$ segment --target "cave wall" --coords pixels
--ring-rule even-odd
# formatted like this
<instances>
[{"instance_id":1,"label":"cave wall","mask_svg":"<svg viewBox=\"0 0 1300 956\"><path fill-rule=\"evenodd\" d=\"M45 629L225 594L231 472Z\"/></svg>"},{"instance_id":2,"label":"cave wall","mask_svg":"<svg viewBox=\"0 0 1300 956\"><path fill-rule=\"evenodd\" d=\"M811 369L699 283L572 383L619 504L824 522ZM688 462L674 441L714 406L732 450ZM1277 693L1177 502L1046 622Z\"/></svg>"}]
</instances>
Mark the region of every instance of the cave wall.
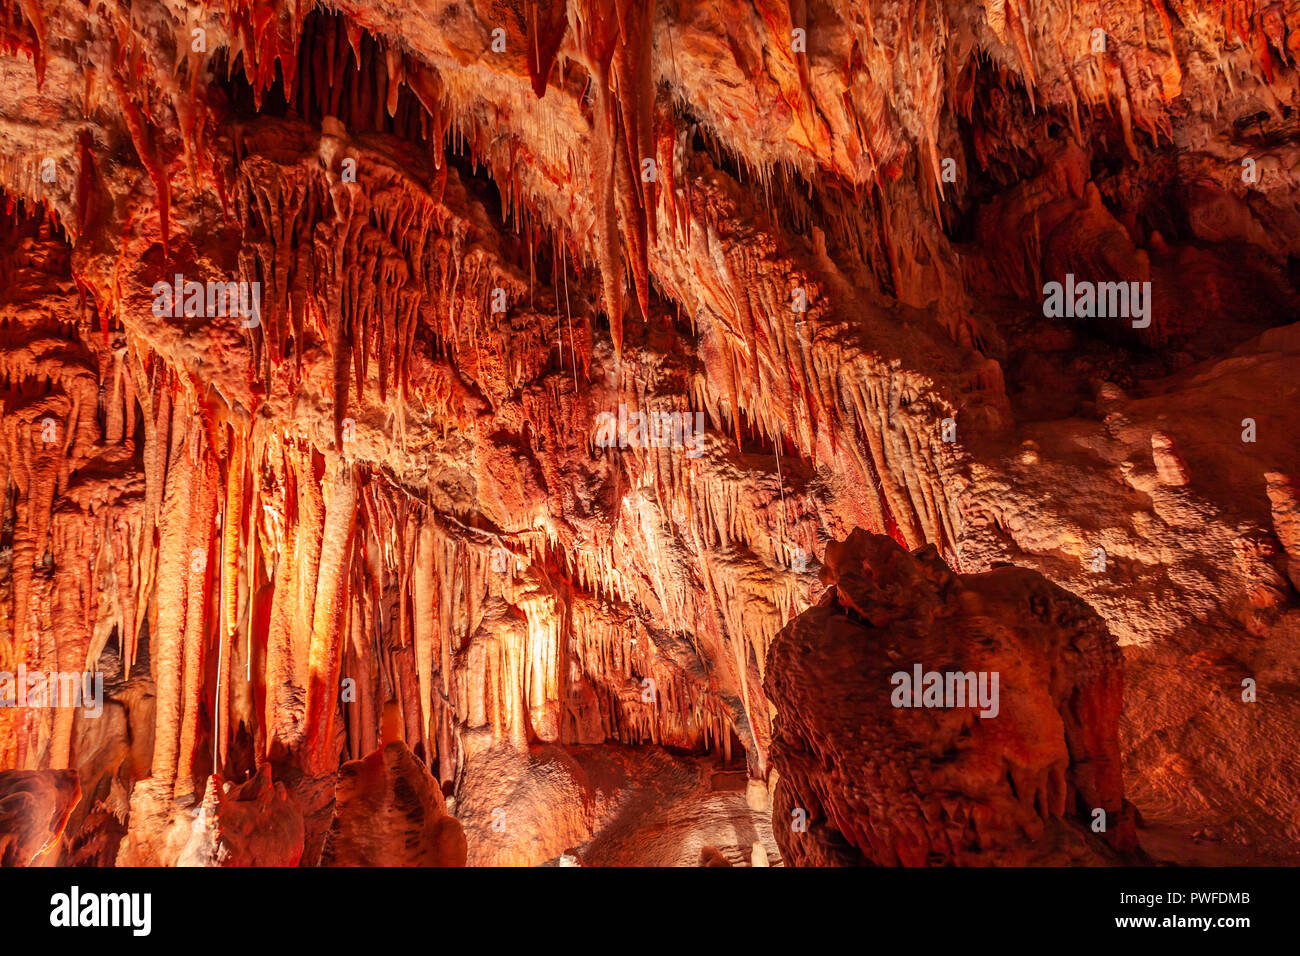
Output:
<instances>
[{"instance_id":1,"label":"cave wall","mask_svg":"<svg viewBox=\"0 0 1300 956\"><path fill-rule=\"evenodd\" d=\"M1289 441L1296 229L1294 3L930 4L424 1L406 8L237 1L223 5L13 3L0 14L0 185L5 193L0 320L5 542L0 554L0 670L103 671L107 720L63 709L0 708L0 770L80 770L83 802L66 827L64 859L124 862L176 862L216 777L263 801L283 787L310 863L326 841L337 769L381 749L384 704L394 702L409 750L488 842L492 767L544 788L555 748L648 746L744 769L766 795L773 727L767 655L781 628L815 601L824 548L859 527L936 551L961 574L1012 563L1038 572L1091 605L1123 646L1129 673L1120 735L1129 796L1151 820L1265 854L1296 853L1297 764L1295 454ZM1040 289L1065 276L1152 282L1152 324L1043 318ZM678 447L603 447L620 409L704 427ZM176 278L258 285L256 315L160 301ZM482 859L543 863L592 831L590 805L528 850L483 850ZM1245 678L1261 687L1255 705L1240 699Z\"/></svg>"}]
</instances>

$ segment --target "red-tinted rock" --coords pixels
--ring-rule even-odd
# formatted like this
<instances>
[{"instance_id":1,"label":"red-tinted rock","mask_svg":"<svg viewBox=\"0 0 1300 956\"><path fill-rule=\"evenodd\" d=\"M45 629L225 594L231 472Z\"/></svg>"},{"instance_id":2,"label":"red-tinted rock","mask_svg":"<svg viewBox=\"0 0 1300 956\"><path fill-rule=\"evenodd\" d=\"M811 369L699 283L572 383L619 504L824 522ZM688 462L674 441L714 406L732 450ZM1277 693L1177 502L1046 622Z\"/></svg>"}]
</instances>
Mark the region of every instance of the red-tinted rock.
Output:
<instances>
[{"instance_id":1,"label":"red-tinted rock","mask_svg":"<svg viewBox=\"0 0 1300 956\"><path fill-rule=\"evenodd\" d=\"M742 863L756 812L770 816L770 646L789 620L809 608L824 543L865 527L913 548L929 543L963 573L1011 563L1040 573L1093 607L1128 655L1122 743L1131 799L1162 824L1217 834L1244 859L1300 854L1300 582L1295 429L1300 201L1294 123L1300 5L1087 0L1081 5L592 0L201 4L19 0L0 19L0 672L104 670L108 716L85 720L70 708L0 707L0 769L76 768L85 797L66 825L64 863L317 862L332 822L338 767L380 749L379 710L395 698L411 755L457 803L473 862L549 862L571 848L586 863L696 863L702 845ZM1151 282L1145 316L1067 317L1045 307L1046 283ZM205 303L160 308L155 286L257 283L257 322ZM699 423L689 443L600 442L623 413ZM702 768L721 764L749 780L747 799L702 785ZM245 817L270 813L265 835Z\"/></svg>"},{"instance_id":2,"label":"red-tinted rock","mask_svg":"<svg viewBox=\"0 0 1300 956\"><path fill-rule=\"evenodd\" d=\"M258 775L238 786L209 778L204 798L191 825L193 835L177 861L180 866L297 866L302 858L304 844L304 825L302 813L283 784L272 780L270 764L265 764Z\"/></svg>"},{"instance_id":3,"label":"red-tinted rock","mask_svg":"<svg viewBox=\"0 0 1300 956\"><path fill-rule=\"evenodd\" d=\"M955 575L929 546L909 554L890 538L856 531L842 544L829 546L822 579L831 586L819 603L795 619L779 636L770 653L766 688L777 709L772 761L778 778L774 808L774 831L786 862L793 865L1109 863L1136 849L1131 810L1124 805L1117 728L1123 684L1119 649L1095 611L1032 571L1008 567L976 575ZM919 663L923 672L976 674L977 702L958 696L955 679L949 696L919 699L942 705L916 707L907 685ZM1107 830L1100 838L1090 832L1094 809L1104 810Z\"/></svg>"},{"instance_id":4,"label":"red-tinted rock","mask_svg":"<svg viewBox=\"0 0 1300 956\"><path fill-rule=\"evenodd\" d=\"M344 764L339 771L334 818L321 859L322 866L465 866L467 856L466 841L460 822L447 813L445 801L437 783L403 741L392 739L363 759Z\"/></svg>"},{"instance_id":5,"label":"red-tinted rock","mask_svg":"<svg viewBox=\"0 0 1300 956\"><path fill-rule=\"evenodd\" d=\"M76 771L0 771L0 866L25 866L41 862L51 850L57 850L66 822L82 795Z\"/></svg>"}]
</instances>

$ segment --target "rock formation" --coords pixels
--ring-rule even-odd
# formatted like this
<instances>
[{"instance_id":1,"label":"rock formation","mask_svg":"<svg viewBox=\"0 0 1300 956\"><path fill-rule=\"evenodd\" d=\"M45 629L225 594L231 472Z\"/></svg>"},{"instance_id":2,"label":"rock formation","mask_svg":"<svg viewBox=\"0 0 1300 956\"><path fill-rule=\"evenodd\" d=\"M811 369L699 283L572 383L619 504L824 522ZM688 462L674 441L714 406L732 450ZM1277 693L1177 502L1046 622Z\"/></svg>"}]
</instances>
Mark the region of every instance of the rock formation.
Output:
<instances>
[{"instance_id":1,"label":"rock formation","mask_svg":"<svg viewBox=\"0 0 1300 956\"><path fill-rule=\"evenodd\" d=\"M57 771L0 771L0 865L9 866L39 865L52 852L56 858L60 839L71 813L81 796L77 775L73 770Z\"/></svg>"},{"instance_id":2,"label":"rock formation","mask_svg":"<svg viewBox=\"0 0 1300 956\"><path fill-rule=\"evenodd\" d=\"M971 576L952 573L929 544L910 555L890 538L858 530L845 543L828 545L822 579L831 587L819 602L789 623L771 649L766 687L777 712L771 759L778 778L775 833L785 861L799 866L869 863L878 865L1018 865L1113 860L1136 849L1133 811L1124 801L1118 728L1122 699L1122 663L1118 646L1094 610L1036 573L1007 566Z\"/></svg>"},{"instance_id":3,"label":"rock formation","mask_svg":"<svg viewBox=\"0 0 1300 956\"><path fill-rule=\"evenodd\" d=\"M467 856L462 824L448 815L442 793L424 765L414 757L407 745L397 736L400 726L395 720L396 707L389 708L390 725L383 747L362 759L344 764L340 769L333 818L321 861L324 866L339 863L370 866L465 866Z\"/></svg>"},{"instance_id":4,"label":"rock formation","mask_svg":"<svg viewBox=\"0 0 1300 956\"><path fill-rule=\"evenodd\" d=\"M18 0L0 10L0 703L0 771L76 771L82 798L55 834L61 864L427 861L433 822L459 819L469 862L698 863L704 846L739 864L772 843L774 722L797 696L769 654L782 629L816 604L827 548L861 529L933 555L961 582L1008 563L1040 575L1100 617L1069 639L1111 634L1125 658L1118 761L1157 857L1300 860L1300 631L1292 428L1300 210L1296 115L1300 6L1264 0L873 5L845 0L422 0L418 4ZM1044 811L1031 811L1037 776L999 793L1029 841L1076 812L1069 793L1119 799L1113 785L1070 780L1055 735L1022 767L1055 780ZM1062 714L1056 687L1029 657L1003 664L1039 686L1037 709ZM684 808L659 842L624 815L655 804ZM384 806L393 846L348 823L357 806ZM882 861L916 849L892 831L877 848L862 833L853 850ZM56 697L17 697L17 675L55 675ZM1117 704L1110 698L1084 731L1108 735ZM496 809L530 830L493 830ZM1007 635L1005 657L1039 644ZM0 837L27 848L26 823ZM999 833L1008 857L1031 850Z\"/></svg>"}]
</instances>

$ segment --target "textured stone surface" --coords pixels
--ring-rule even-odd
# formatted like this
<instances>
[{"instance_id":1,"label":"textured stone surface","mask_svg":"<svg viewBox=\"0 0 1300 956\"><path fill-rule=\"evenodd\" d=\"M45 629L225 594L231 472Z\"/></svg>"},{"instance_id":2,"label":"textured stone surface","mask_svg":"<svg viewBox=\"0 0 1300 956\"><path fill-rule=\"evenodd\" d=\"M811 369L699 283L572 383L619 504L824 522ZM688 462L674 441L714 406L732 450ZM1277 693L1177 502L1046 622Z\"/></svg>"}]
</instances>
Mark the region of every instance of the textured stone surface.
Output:
<instances>
[{"instance_id":1,"label":"textured stone surface","mask_svg":"<svg viewBox=\"0 0 1300 956\"><path fill-rule=\"evenodd\" d=\"M362 760L347 763L340 769L335 818L325 844L321 865L406 866L464 866L466 861L466 842L461 823L448 815L437 784L402 741L394 741Z\"/></svg>"},{"instance_id":2,"label":"textured stone surface","mask_svg":"<svg viewBox=\"0 0 1300 956\"><path fill-rule=\"evenodd\" d=\"M695 759L655 748L608 745L600 747L536 747L526 757L502 748L473 765L461 789L455 812L466 821L471 865L565 865L561 857L568 854L580 866L697 866L706 846L734 866L750 860L755 844L778 859L769 810L754 810L746 803L744 762L728 765L712 759Z\"/></svg>"},{"instance_id":3,"label":"textured stone surface","mask_svg":"<svg viewBox=\"0 0 1300 956\"><path fill-rule=\"evenodd\" d=\"M76 773L72 771L0 771L0 866L24 866L44 863L52 849L56 859L59 841L69 817L81 794Z\"/></svg>"},{"instance_id":4,"label":"textured stone surface","mask_svg":"<svg viewBox=\"0 0 1300 956\"><path fill-rule=\"evenodd\" d=\"M305 831L301 811L293 805L286 787L271 780L269 765L256 777L239 786L228 784L220 789L216 779L210 777L207 790L191 827L192 835L176 862L181 866L298 866L302 857Z\"/></svg>"},{"instance_id":5,"label":"textured stone surface","mask_svg":"<svg viewBox=\"0 0 1300 956\"><path fill-rule=\"evenodd\" d=\"M1119 862L1136 849L1133 811L1123 801L1118 725L1122 696L1122 663L1119 649L1095 611L1035 573L1007 567L975 575L956 575L929 546L910 554L890 538L860 531L828 548L822 577L830 587L821 601L792 621L773 644L766 689L777 710L772 762L778 777L773 826L785 860L792 865L1007 865ZM895 675L913 676L914 666L945 677L948 697L931 696L929 687L896 681ZM946 682L946 674L979 674L979 700L967 697L976 687ZM1089 834L1095 808L1103 811L1107 829L1102 840Z\"/></svg>"},{"instance_id":6,"label":"textured stone surface","mask_svg":"<svg viewBox=\"0 0 1300 956\"><path fill-rule=\"evenodd\" d=\"M467 856L465 835L461 823L448 814L444 799L436 781L403 741L395 738L397 732L396 715L389 711L385 745L362 759L343 764L339 770L333 817L320 859L323 866L465 866Z\"/></svg>"}]
</instances>

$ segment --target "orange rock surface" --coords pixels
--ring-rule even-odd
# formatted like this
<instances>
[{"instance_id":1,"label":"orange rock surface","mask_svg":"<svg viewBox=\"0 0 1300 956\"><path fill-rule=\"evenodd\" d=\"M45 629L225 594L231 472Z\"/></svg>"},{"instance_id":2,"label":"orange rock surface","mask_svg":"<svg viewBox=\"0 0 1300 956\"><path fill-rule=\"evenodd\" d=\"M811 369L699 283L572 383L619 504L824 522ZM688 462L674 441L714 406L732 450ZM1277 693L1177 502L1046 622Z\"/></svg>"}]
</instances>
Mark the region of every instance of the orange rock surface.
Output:
<instances>
[{"instance_id":1,"label":"orange rock surface","mask_svg":"<svg viewBox=\"0 0 1300 956\"><path fill-rule=\"evenodd\" d=\"M1159 861L1300 862L1300 545L1294 429L1300 158L1294 140L1300 12L1294 3L1092 0L1060 5L644 0L426 0L412 4L21 0L0 15L0 676L34 672L102 677L104 707L0 705L0 772L75 771L81 792L45 861L84 865L266 863L348 862L458 860L451 818L464 830L468 863L698 864L706 846L734 865L778 854L782 789L773 755L802 674L773 659L778 634L821 606L817 575L835 542L882 534L962 582L1011 564L1119 645L1125 688L1069 719L1106 740L1105 802L1125 798L1140 811L1135 838ZM1064 844L1074 751L1016 721L1030 790L994 788L1012 830L989 839L1008 857L1060 862ZM1046 288L1066 282L1151 284L1145 317L1045 315ZM1006 637L998 664L1039 688L1033 711L1069 722L1028 636ZM888 831L877 844L852 834L854 853L882 861L929 861L928 841ZM684 807L657 839L618 808ZM881 791L892 813L933 798L894 784ZM898 738L930 746L953 730L941 721ZM386 828L367 837L359 806L384 807ZM966 798L995 793L984 769L972 768ZM1030 810L1040 774L1053 781L1048 811ZM529 832L491 828L515 807ZM1111 860L1086 838L1067 857Z\"/></svg>"}]
</instances>

